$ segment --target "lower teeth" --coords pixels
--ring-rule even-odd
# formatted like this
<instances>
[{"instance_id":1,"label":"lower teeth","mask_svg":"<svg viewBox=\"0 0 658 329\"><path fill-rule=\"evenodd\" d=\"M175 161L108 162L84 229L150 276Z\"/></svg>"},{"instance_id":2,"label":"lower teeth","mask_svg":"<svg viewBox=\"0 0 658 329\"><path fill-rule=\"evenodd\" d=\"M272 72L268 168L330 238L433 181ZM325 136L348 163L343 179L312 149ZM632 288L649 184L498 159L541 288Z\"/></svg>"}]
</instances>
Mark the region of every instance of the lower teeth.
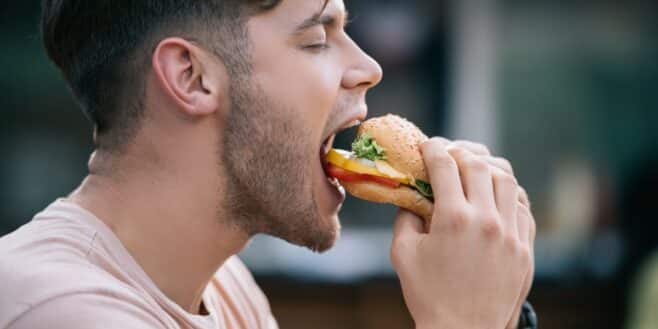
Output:
<instances>
[{"instance_id":1,"label":"lower teeth","mask_svg":"<svg viewBox=\"0 0 658 329\"><path fill-rule=\"evenodd\" d=\"M338 188L342 188L342 187L337 179L333 177L329 177L327 178L331 185L332 185Z\"/></svg>"}]
</instances>

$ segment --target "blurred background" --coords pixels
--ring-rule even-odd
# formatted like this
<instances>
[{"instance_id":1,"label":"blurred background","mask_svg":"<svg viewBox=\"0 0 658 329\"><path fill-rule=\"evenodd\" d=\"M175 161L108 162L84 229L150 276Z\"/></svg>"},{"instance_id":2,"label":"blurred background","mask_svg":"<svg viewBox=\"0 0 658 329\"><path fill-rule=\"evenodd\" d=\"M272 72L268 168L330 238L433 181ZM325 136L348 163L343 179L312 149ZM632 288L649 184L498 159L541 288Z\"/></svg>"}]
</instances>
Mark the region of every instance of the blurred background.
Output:
<instances>
[{"instance_id":1,"label":"blurred background","mask_svg":"<svg viewBox=\"0 0 658 329\"><path fill-rule=\"evenodd\" d=\"M658 328L652 314L658 309L658 264L653 255L658 242L658 201L653 201L658 183L658 1L469 0L436 1L424 0L346 0L353 21L347 30L384 68L384 80L369 95L370 116L393 112L408 117L429 134L480 141L513 163L520 183L529 191L538 228L535 284L530 298L540 317L540 328ZM3 1L0 5L1 68L0 95L0 236L15 230L54 199L69 193L86 173L86 163L91 150L91 129L55 68L46 60L37 30L39 7L38 1ZM268 237L256 237L242 255L268 296L282 328L412 328L412 323L401 296L399 285L388 259L394 208L365 203L348 197L342 213L343 236L335 248L321 256ZM339 135L337 146L348 148L354 132Z\"/></svg>"}]
</instances>

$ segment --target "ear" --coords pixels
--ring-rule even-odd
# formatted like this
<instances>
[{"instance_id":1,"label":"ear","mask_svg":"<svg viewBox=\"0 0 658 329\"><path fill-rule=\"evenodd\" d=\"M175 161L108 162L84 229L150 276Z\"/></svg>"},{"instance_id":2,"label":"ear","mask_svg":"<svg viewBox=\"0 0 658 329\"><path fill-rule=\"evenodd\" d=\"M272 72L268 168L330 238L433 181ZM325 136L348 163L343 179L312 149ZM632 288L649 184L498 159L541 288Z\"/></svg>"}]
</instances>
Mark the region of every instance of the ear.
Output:
<instances>
[{"instance_id":1,"label":"ear","mask_svg":"<svg viewBox=\"0 0 658 329\"><path fill-rule=\"evenodd\" d=\"M207 54L205 50L181 38L167 38L160 42L153 54L152 61L152 66L156 79L164 93L170 97L186 115L195 116L202 116L210 114L218 110L224 98L228 80L222 63L213 56Z\"/></svg>"}]
</instances>

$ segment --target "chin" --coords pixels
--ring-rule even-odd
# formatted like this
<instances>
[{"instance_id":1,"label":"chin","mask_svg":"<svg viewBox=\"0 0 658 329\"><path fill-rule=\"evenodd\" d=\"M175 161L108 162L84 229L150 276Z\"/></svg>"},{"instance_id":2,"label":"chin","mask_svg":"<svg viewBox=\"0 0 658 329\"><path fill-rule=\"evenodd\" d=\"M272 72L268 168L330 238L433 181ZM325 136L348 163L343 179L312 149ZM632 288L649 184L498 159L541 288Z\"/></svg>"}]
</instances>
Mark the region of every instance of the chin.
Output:
<instances>
[{"instance_id":1,"label":"chin","mask_svg":"<svg viewBox=\"0 0 658 329\"><path fill-rule=\"evenodd\" d=\"M340 237L341 225L339 217L339 213L346 194L342 188L331 183L325 173L319 160L315 166L314 178L313 201L315 204L316 215L314 220L310 221L310 225L307 237L315 240L312 246L306 245L311 249L317 252L323 252L333 247L336 242Z\"/></svg>"},{"instance_id":2,"label":"chin","mask_svg":"<svg viewBox=\"0 0 658 329\"><path fill-rule=\"evenodd\" d=\"M330 225L324 231L326 232L325 237L318 247L315 251L322 253L332 248L340 237L341 230L341 226L339 218L337 213L329 217L322 218L322 222Z\"/></svg>"},{"instance_id":3,"label":"chin","mask_svg":"<svg viewBox=\"0 0 658 329\"><path fill-rule=\"evenodd\" d=\"M321 211L319 206L316 202L316 215L312 219L305 221L306 223L303 233L295 235L302 240L294 243L305 247L315 252L322 253L332 248L338 240L340 238L341 226L338 214L338 209L329 213Z\"/></svg>"}]
</instances>

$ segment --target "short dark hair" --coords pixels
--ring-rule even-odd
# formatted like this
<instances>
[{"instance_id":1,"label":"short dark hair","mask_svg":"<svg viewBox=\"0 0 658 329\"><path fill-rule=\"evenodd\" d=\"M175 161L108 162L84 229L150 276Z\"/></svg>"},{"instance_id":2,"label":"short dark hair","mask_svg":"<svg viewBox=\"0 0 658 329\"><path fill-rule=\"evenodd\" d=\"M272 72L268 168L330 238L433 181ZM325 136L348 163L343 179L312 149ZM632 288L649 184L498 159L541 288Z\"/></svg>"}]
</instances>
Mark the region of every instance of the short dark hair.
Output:
<instances>
[{"instance_id":1,"label":"short dark hair","mask_svg":"<svg viewBox=\"0 0 658 329\"><path fill-rule=\"evenodd\" d=\"M71 90L86 115L94 125L97 133L96 148L114 150L126 142L136 130L143 110L141 102L145 84L144 77L150 64L150 56L159 41L168 36L177 36L195 40L209 47L226 62L230 75L245 65L248 41L244 26L244 17L276 7L282 0L42 0L41 32L48 56L61 71Z\"/></svg>"}]
</instances>

